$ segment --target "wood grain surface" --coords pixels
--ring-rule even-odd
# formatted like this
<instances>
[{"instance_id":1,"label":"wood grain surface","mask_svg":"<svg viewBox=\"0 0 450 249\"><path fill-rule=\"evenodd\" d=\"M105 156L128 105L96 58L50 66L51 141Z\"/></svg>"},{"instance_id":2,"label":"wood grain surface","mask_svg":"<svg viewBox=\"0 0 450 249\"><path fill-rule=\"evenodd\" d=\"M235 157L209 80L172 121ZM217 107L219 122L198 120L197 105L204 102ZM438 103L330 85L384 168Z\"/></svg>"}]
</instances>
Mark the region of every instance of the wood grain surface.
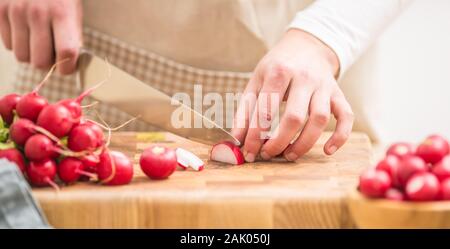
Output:
<instances>
[{"instance_id":1,"label":"wood grain surface","mask_svg":"<svg viewBox=\"0 0 450 249\"><path fill-rule=\"evenodd\" d=\"M111 148L124 152L135 160L135 177L131 185L115 187L102 186L94 183L80 183L65 187L58 193L49 188L33 189L34 193L52 225L58 228L346 228L354 226L346 201L347 194L356 186L358 175L370 162L371 149L369 140L365 134L353 133L345 146L333 156L326 156L322 151L323 144L331 134L325 133L313 150L295 163L287 162L277 159L270 162L259 162L237 166L230 166L208 160L209 146L189 141L167 133L114 133ZM143 149L155 142L171 147L182 147L195 153L207 162L205 170L201 172L177 170L168 180L159 181L150 180L142 174L138 164L139 156Z\"/></svg>"}]
</instances>

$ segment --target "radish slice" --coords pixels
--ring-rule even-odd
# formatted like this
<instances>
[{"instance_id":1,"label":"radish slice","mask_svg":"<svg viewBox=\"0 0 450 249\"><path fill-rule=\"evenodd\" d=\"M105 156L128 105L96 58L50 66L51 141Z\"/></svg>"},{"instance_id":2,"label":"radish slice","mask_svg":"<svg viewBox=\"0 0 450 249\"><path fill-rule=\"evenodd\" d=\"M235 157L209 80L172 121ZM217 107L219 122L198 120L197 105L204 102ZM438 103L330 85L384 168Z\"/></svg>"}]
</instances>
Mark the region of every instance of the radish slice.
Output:
<instances>
[{"instance_id":1,"label":"radish slice","mask_svg":"<svg viewBox=\"0 0 450 249\"><path fill-rule=\"evenodd\" d=\"M245 161L244 157L239 147L232 143L233 142L225 141L214 145L211 151L211 160L219 162L227 163L228 164L239 165L243 164Z\"/></svg>"},{"instance_id":2,"label":"radish slice","mask_svg":"<svg viewBox=\"0 0 450 249\"><path fill-rule=\"evenodd\" d=\"M185 169L189 167L190 167L197 171L202 171L204 168L204 163L201 159L191 152L181 148L177 148L176 151L177 158L178 164L181 167Z\"/></svg>"}]
</instances>

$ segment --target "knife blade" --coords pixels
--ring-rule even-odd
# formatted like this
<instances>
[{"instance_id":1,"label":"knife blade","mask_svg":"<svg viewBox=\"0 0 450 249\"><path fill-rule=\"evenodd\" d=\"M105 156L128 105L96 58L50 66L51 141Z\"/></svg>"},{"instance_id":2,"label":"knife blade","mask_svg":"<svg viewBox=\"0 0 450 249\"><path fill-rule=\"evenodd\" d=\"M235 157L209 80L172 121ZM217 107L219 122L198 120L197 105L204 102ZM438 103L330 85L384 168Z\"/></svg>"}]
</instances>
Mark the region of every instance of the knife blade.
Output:
<instances>
[{"instance_id":1,"label":"knife blade","mask_svg":"<svg viewBox=\"0 0 450 249\"><path fill-rule=\"evenodd\" d=\"M152 125L180 136L191 140L206 144L214 144L220 141L230 141L239 145L239 141L227 131L197 111L143 82L113 65L89 52L85 51L79 56L77 78L79 86L84 90L88 89L102 81L107 80L103 85L92 93L91 97L109 105L113 106ZM173 111L177 110L191 115L191 125L186 127L186 125L175 124L172 118ZM200 118L205 127L201 128L195 128L193 122L196 118Z\"/></svg>"}]
</instances>

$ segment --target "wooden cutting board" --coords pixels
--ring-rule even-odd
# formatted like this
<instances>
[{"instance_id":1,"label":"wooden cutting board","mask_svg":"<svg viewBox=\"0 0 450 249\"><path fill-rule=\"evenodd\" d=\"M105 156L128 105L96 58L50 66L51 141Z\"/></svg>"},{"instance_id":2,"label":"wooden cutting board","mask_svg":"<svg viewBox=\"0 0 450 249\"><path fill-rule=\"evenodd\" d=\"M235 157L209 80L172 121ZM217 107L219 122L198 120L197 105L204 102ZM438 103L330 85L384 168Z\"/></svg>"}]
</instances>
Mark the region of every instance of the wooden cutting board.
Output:
<instances>
[{"instance_id":1,"label":"wooden cutting board","mask_svg":"<svg viewBox=\"0 0 450 249\"><path fill-rule=\"evenodd\" d=\"M131 185L115 187L102 186L94 183L80 183L65 187L58 193L49 188L33 189L34 193L52 225L58 228L346 228L354 226L346 202L346 197L350 190L355 188L358 174L370 163L371 149L370 142L366 135L354 132L345 146L333 156L324 155L321 148L330 134L326 132L312 151L295 163L275 161L271 162L260 162L238 166L229 166L207 160L210 147L186 140L167 133L114 133L111 148L124 152L135 160L135 177ZM177 170L168 180L159 181L150 180L142 174L138 164L139 156L143 149L155 141L170 147L182 147L190 150L208 162L203 172Z\"/></svg>"}]
</instances>

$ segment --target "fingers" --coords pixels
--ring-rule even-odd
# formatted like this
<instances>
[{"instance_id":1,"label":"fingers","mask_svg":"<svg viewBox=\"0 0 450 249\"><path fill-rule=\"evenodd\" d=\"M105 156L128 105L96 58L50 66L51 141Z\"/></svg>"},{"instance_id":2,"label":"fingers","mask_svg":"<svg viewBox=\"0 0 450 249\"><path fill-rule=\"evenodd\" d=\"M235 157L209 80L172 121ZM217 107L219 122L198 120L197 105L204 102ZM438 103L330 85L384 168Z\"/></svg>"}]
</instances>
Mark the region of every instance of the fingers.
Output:
<instances>
[{"instance_id":1,"label":"fingers","mask_svg":"<svg viewBox=\"0 0 450 249\"><path fill-rule=\"evenodd\" d=\"M258 84L259 80L258 74L254 73L252 76L243 93L234 119L233 129L231 130L231 134L242 144L243 144L249 125L250 120L250 116L253 114L257 99L257 93L260 88Z\"/></svg>"},{"instance_id":2,"label":"fingers","mask_svg":"<svg viewBox=\"0 0 450 249\"><path fill-rule=\"evenodd\" d=\"M64 7L54 9L55 13L51 13L53 17L52 24L54 36L54 45L56 52L56 60L57 62L68 59L69 60L63 63L58 66L59 72L62 74L69 74L73 72L76 68L76 62L78 57L79 49L81 45L81 26L79 22L79 19L74 11L69 11L70 8L65 8Z\"/></svg>"},{"instance_id":3,"label":"fingers","mask_svg":"<svg viewBox=\"0 0 450 249\"><path fill-rule=\"evenodd\" d=\"M36 4L30 7L28 11L28 21L30 29L30 51L31 61L32 65L40 69L48 69L53 63L53 45L50 22L49 14L47 9L40 6Z\"/></svg>"},{"instance_id":4,"label":"fingers","mask_svg":"<svg viewBox=\"0 0 450 249\"><path fill-rule=\"evenodd\" d=\"M335 117L337 121L336 128L334 132L330 138L326 143L324 147L324 152L329 155L334 154L347 140L352 130L354 120L354 116L352 110L343 93L339 89L339 92L332 97L331 102L331 110Z\"/></svg>"},{"instance_id":5,"label":"fingers","mask_svg":"<svg viewBox=\"0 0 450 249\"><path fill-rule=\"evenodd\" d=\"M298 82L293 82L290 86L289 96L285 112L275 133L276 135L267 141L263 146L261 150L261 157L266 160L268 160L282 153L290 144L302 127L306 119L308 108L312 93L312 89L305 87L305 85Z\"/></svg>"},{"instance_id":6,"label":"fingers","mask_svg":"<svg viewBox=\"0 0 450 249\"><path fill-rule=\"evenodd\" d=\"M12 49L11 32L9 17L8 12L8 4L4 1L0 1L0 33L4 44L6 49L10 50Z\"/></svg>"},{"instance_id":7,"label":"fingers","mask_svg":"<svg viewBox=\"0 0 450 249\"><path fill-rule=\"evenodd\" d=\"M270 130L272 121L273 121L279 109L279 106L287 89L291 79L290 70L283 67L275 67L267 72L261 91L260 91L254 113L251 117L250 126L244 144L244 156L247 162L253 162L260 150L267 132Z\"/></svg>"},{"instance_id":8,"label":"fingers","mask_svg":"<svg viewBox=\"0 0 450 249\"><path fill-rule=\"evenodd\" d=\"M284 153L285 158L290 161L294 161L307 152L312 148L317 141L329 122L330 114L330 96L331 94L328 88L321 88L315 91L311 99L309 110L309 116L308 120L299 137Z\"/></svg>"},{"instance_id":9,"label":"fingers","mask_svg":"<svg viewBox=\"0 0 450 249\"><path fill-rule=\"evenodd\" d=\"M12 48L16 57L18 61L23 62L29 62L30 58L30 48L29 43L30 39L29 30L27 23L26 12L26 1L15 1L9 8L8 14L11 26Z\"/></svg>"}]
</instances>

